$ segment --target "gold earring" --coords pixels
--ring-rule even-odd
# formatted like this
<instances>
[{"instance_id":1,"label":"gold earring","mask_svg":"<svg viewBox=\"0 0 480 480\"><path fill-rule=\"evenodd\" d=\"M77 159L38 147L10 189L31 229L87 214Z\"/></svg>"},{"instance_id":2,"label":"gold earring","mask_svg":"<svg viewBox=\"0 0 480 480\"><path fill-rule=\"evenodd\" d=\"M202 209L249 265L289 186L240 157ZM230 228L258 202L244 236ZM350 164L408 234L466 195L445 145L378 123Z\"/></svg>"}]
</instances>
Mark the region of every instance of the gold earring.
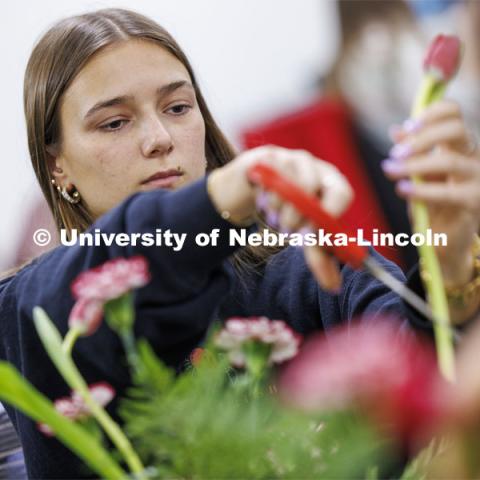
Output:
<instances>
[{"instance_id":1,"label":"gold earring","mask_svg":"<svg viewBox=\"0 0 480 480\"><path fill-rule=\"evenodd\" d=\"M61 188L58 184L57 186L55 179L50 180L54 186L55 185L61 196L67 201L72 204L76 204L79 203L80 199L80 195L78 191L76 190L71 194L68 192L66 187Z\"/></svg>"}]
</instances>

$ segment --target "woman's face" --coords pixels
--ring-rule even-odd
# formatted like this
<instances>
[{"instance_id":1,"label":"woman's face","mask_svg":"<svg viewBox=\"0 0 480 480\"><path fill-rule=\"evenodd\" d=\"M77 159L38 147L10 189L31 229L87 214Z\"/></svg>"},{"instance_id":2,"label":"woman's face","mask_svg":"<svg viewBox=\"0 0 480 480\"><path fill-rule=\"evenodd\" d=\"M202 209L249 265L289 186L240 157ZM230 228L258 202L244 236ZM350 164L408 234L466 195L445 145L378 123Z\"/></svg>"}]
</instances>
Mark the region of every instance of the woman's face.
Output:
<instances>
[{"instance_id":1,"label":"woman's face","mask_svg":"<svg viewBox=\"0 0 480 480\"><path fill-rule=\"evenodd\" d=\"M55 155L56 169L53 174L61 186L73 184L95 219L135 192L161 188L175 189L202 177L206 170L205 147L205 126L187 70L173 55L154 43L140 40L129 40L108 47L96 54L79 73L63 96L60 109L62 139Z\"/></svg>"}]
</instances>

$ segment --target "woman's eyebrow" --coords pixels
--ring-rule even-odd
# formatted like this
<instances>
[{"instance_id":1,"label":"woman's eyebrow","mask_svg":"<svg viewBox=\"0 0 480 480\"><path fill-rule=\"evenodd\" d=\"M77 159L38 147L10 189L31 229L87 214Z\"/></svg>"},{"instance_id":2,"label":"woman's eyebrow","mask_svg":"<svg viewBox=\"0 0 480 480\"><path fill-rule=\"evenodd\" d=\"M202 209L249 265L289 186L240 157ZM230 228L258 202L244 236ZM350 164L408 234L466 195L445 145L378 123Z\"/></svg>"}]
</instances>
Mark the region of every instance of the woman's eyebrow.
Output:
<instances>
[{"instance_id":1,"label":"woman's eyebrow","mask_svg":"<svg viewBox=\"0 0 480 480\"><path fill-rule=\"evenodd\" d=\"M134 98L133 96L126 95L116 97L103 101L98 102L92 107L88 110L83 119L87 119L101 109L122 104L126 103ZM157 89L156 93L158 97L163 97L168 95L172 93L179 88L186 87L193 90L193 87L191 83L185 80L172 82Z\"/></svg>"}]
</instances>

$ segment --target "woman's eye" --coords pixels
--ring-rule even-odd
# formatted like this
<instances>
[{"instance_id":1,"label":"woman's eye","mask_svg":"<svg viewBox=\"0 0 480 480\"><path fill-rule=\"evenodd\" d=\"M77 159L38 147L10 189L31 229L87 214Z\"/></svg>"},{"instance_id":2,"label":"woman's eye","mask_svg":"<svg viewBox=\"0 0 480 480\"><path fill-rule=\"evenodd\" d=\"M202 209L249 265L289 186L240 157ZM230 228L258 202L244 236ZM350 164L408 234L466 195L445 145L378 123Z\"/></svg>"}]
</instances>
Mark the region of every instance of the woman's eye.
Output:
<instances>
[{"instance_id":1,"label":"woman's eye","mask_svg":"<svg viewBox=\"0 0 480 480\"><path fill-rule=\"evenodd\" d=\"M128 121L129 120L121 119L117 119L102 125L99 127L103 130L110 131L115 131L121 129Z\"/></svg>"},{"instance_id":2,"label":"woman's eye","mask_svg":"<svg viewBox=\"0 0 480 480\"><path fill-rule=\"evenodd\" d=\"M179 105L175 105L169 108L167 111L172 113L175 115L181 115L187 113L191 108L191 106L186 104L177 104Z\"/></svg>"}]
</instances>

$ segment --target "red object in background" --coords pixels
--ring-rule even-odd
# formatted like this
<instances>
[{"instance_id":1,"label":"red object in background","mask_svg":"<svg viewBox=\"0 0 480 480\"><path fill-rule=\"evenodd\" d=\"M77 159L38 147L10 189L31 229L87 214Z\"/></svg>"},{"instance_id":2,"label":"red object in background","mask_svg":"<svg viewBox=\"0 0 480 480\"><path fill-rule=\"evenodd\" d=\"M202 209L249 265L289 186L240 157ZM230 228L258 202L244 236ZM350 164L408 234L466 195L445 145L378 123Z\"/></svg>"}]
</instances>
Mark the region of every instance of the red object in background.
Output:
<instances>
[{"instance_id":1,"label":"red object in background","mask_svg":"<svg viewBox=\"0 0 480 480\"><path fill-rule=\"evenodd\" d=\"M425 73L431 74L438 80L444 82L450 81L455 75L459 68L461 60L461 44L460 40L457 36L441 35L437 35L430 45L429 49L425 58L423 66Z\"/></svg>"},{"instance_id":2,"label":"red object in background","mask_svg":"<svg viewBox=\"0 0 480 480\"><path fill-rule=\"evenodd\" d=\"M314 155L335 165L347 178L352 186L355 193L355 199L341 218L343 223L354 229L363 228L367 240L371 239L371 233L375 228L381 233L387 233L391 231L375 193L373 184L366 171L360 158L351 129L351 113L344 103L337 99L331 98L325 98L300 111L284 117L261 127L251 129L245 133L242 140L246 148L252 148L267 144L271 144L294 149L305 149ZM382 255L401 265L403 261L398 251L390 247L375 247Z\"/></svg>"}]
</instances>

